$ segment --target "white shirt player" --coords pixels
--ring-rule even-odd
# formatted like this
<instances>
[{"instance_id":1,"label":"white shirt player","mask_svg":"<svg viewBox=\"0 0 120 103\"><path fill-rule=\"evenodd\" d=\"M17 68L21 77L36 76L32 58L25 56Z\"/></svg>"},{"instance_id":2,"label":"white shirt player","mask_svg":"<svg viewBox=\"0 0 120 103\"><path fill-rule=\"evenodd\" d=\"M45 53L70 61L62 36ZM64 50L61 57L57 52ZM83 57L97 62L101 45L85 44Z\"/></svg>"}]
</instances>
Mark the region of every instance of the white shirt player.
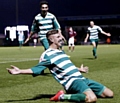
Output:
<instances>
[{"instance_id":1,"label":"white shirt player","mask_svg":"<svg viewBox=\"0 0 120 103\"><path fill-rule=\"evenodd\" d=\"M18 31L18 41L23 41L24 39L24 35L23 31Z\"/></svg>"},{"instance_id":2,"label":"white shirt player","mask_svg":"<svg viewBox=\"0 0 120 103\"><path fill-rule=\"evenodd\" d=\"M76 32L74 31L73 30L71 26L69 29L69 33L68 31L69 35L69 39L68 44L70 47L71 45L74 46L74 37L76 36Z\"/></svg>"}]
</instances>

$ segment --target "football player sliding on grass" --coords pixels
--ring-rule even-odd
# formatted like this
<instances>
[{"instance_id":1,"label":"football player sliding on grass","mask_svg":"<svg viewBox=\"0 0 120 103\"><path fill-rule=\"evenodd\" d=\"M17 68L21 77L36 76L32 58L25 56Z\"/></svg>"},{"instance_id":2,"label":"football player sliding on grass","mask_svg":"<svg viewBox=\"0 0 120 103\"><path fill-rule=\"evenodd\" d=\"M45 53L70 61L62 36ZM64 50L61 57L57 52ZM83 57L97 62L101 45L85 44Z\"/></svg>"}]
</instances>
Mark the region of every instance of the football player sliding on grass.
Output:
<instances>
[{"instance_id":1,"label":"football player sliding on grass","mask_svg":"<svg viewBox=\"0 0 120 103\"><path fill-rule=\"evenodd\" d=\"M105 86L97 82L84 77L81 73L80 71L83 70L87 70L89 68L87 67L84 68L83 65L81 67L79 72L78 68L71 62L71 61L65 53L61 50L59 50L59 48L62 44L62 38L59 33L58 30L49 30L46 35L50 45L49 49L48 49L41 55L39 63L35 66L34 66L29 69L19 69L18 67L12 66L12 69L8 68L7 69L10 74L32 74L33 76L37 76L41 74L41 70L42 71L47 68L49 68L50 71L53 76L64 88L66 92L66 94L61 90L54 96L49 99L52 101L72 101L77 102L84 101L88 103L92 103L97 101L97 96L104 97L102 98L109 97L113 97L113 91L108 88Z\"/></svg>"}]
</instances>

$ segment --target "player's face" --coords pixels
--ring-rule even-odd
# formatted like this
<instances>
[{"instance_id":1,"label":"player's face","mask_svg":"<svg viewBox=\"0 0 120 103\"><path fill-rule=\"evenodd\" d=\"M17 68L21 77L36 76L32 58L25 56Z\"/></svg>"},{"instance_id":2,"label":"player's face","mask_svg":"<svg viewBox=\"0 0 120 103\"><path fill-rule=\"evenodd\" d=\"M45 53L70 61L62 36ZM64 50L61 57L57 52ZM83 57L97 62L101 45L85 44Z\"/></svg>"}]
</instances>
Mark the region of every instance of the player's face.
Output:
<instances>
[{"instance_id":1,"label":"player's face","mask_svg":"<svg viewBox=\"0 0 120 103\"><path fill-rule=\"evenodd\" d=\"M69 30L72 31L73 31L72 27L70 27Z\"/></svg>"},{"instance_id":2,"label":"player's face","mask_svg":"<svg viewBox=\"0 0 120 103\"><path fill-rule=\"evenodd\" d=\"M92 20L90 23L91 28L92 27L94 26L94 22Z\"/></svg>"},{"instance_id":3,"label":"player's face","mask_svg":"<svg viewBox=\"0 0 120 103\"><path fill-rule=\"evenodd\" d=\"M43 4L41 7L41 11L42 13L46 13L48 10L48 5L47 4Z\"/></svg>"},{"instance_id":4,"label":"player's face","mask_svg":"<svg viewBox=\"0 0 120 103\"><path fill-rule=\"evenodd\" d=\"M51 39L54 44L59 48L61 45L62 47L63 42L62 38L58 32L57 34L51 35Z\"/></svg>"}]
</instances>

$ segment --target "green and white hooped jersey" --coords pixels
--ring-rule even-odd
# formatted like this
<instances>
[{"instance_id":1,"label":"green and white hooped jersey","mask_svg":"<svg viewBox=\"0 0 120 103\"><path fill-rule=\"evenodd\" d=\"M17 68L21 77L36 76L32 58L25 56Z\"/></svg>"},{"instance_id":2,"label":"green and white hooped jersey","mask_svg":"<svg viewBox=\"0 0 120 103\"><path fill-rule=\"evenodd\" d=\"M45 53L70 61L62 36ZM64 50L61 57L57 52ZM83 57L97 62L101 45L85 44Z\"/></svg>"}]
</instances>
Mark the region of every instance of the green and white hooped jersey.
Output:
<instances>
[{"instance_id":1,"label":"green and white hooped jersey","mask_svg":"<svg viewBox=\"0 0 120 103\"><path fill-rule=\"evenodd\" d=\"M50 49L50 48L46 50L42 55L40 59L40 61L38 65L32 68L31 68L33 72L35 75L39 75L41 71L45 69L47 67L48 67L53 76L59 83L63 85L66 90L68 90L73 81L77 79L85 79L74 64L72 63L68 57L63 51L56 49Z\"/></svg>"},{"instance_id":2,"label":"green and white hooped jersey","mask_svg":"<svg viewBox=\"0 0 120 103\"><path fill-rule=\"evenodd\" d=\"M87 33L89 33L90 37L88 38L93 39L98 39L99 37L98 38L98 33L102 31L102 30L99 26L95 25L92 27L88 27L88 29Z\"/></svg>"},{"instance_id":3,"label":"green and white hooped jersey","mask_svg":"<svg viewBox=\"0 0 120 103\"><path fill-rule=\"evenodd\" d=\"M49 30L54 29L58 29L56 30L60 29L60 26L55 16L51 13L47 12L47 15L44 17L41 16L41 14L39 14L36 16L35 16L31 29L32 32L38 33L38 37L39 36L41 40L46 38L46 34Z\"/></svg>"}]
</instances>

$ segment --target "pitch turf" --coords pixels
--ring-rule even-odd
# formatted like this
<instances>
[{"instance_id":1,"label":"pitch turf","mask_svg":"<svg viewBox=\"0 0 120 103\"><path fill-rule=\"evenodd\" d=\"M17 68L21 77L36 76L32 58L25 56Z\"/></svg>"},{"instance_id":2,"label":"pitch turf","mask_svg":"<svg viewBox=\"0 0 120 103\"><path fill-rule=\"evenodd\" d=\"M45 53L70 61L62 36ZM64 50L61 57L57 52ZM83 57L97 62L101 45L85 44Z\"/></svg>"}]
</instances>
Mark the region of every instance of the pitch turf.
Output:
<instances>
[{"instance_id":1,"label":"pitch turf","mask_svg":"<svg viewBox=\"0 0 120 103\"><path fill-rule=\"evenodd\" d=\"M19 47L0 47L0 103L53 103L49 101L49 98L59 90L64 88L56 82L50 74L48 69L45 70L45 75L43 76L33 77L30 75L11 75L7 72L6 68L10 66L11 64L17 66L21 68L29 68L34 65L37 64L41 53L44 51L42 47L35 47L37 48L29 47L24 47L20 50L19 51ZM80 66L82 63L87 66L89 66L89 73L83 75L88 78L98 81L110 88L114 91L114 98L112 99L103 99L99 98L97 102L98 103L120 103L120 45L99 45L97 51L98 55L98 59L93 59L92 52L92 46L76 46L75 51L73 52L68 52L68 47L66 46L64 47L65 53L71 56L70 58L76 66ZM59 102L57 103L61 103L63 102ZM69 102L64 102L67 103Z\"/></svg>"}]
</instances>

